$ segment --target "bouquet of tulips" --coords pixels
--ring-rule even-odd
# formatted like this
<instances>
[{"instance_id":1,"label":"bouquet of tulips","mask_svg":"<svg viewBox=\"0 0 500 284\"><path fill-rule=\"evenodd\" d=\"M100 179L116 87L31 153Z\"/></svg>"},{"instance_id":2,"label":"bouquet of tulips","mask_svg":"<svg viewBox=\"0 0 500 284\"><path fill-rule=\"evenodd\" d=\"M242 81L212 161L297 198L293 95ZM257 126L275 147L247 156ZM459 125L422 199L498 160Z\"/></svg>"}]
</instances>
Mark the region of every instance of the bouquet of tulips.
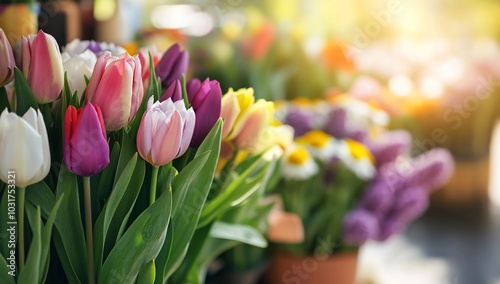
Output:
<instances>
[{"instance_id":1,"label":"bouquet of tulips","mask_svg":"<svg viewBox=\"0 0 500 284\"><path fill-rule=\"evenodd\" d=\"M267 244L260 231L250 225L223 218L227 212L245 203L266 181L275 164L274 159L264 159L257 153L272 145L264 137L273 112L272 103L261 101L237 106L223 103L221 90L217 81L192 79L186 82L185 77L189 62L189 54L175 44L162 55L143 49L138 55L130 56L120 47L104 43L76 41L66 46L62 55L54 38L42 32L22 39L19 49L13 51L0 29L0 150L1 156L0 193L0 278L2 283L126 283L203 282L202 274L206 261L225 248L204 245L213 240L249 243L263 247ZM222 139L234 149L254 149L254 157L247 162L238 164L229 162L222 170L218 170Z\"/></svg>"},{"instance_id":2,"label":"bouquet of tulips","mask_svg":"<svg viewBox=\"0 0 500 284\"><path fill-rule=\"evenodd\" d=\"M453 161L448 151L441 149L435 149L418 156L413 156L411 151L412 141L411 136L405 131L387 131L388 115L378 108L345 95L338 95L327 100L315 101L303 99L285 103L276 111L281 120L295 128L295 141L286 149L280 165L282 178L275 190L282 196L285 210L299 215L303 222L305 235L302 242L295 244L278 244L279 248L289 254L298 255L330 255L352 250L369 240L382 241L401 231L413 220L421 215L427 209L429 193L443 185L451 175L453 168Z\"/></svg>"}]
</instances>

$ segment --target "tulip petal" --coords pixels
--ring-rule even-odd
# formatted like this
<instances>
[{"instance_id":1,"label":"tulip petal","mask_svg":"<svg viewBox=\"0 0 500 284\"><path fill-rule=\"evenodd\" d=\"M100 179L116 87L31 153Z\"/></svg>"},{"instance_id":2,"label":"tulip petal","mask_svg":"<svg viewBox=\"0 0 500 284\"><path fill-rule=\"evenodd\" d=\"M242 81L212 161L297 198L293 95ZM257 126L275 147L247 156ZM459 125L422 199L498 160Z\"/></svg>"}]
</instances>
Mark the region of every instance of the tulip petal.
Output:
<instances>
[{"instance_id":1,"label":"tulip petal","mask_svg":"<svg viewBox=\"0 0 500 284\"><path fill-rule=\"evenodd\" d=\"M241 110L236 97L234 94L229 94L222 97L221 108L221 117L224 119L222 135L223 139L227 137L229 133L232 129L235 122Z\"/></svg>"},{"instance_id":2,"label":"tulip petal","mask_svg":"<svg viewBox=\"0 0 500 284\"><path fill-rule=\"evenodd\" d=\"M158 134L153 141L152 151L153 153L153 161L155 165L164 165L173 160L176 156L179 150L181 143L182 127L182 123L180 115L177 110L173 111L169 121L164 121L159 129Z\"/></svg>"},{"instance_id":3,"label":"tulip petal","mask_svg":"<svg viewBox=\"0 0 500 284\"><path fill-rule=\"evenodd\" d=\"M182 156L187 150L188 149L194 133L194 129L196 124L196 118L194 110L191 108L186 111L183 124L184 123L182 135L181 145L179 151L179 152L176 157L176 158Z\"/></svg>"}]
</instances>

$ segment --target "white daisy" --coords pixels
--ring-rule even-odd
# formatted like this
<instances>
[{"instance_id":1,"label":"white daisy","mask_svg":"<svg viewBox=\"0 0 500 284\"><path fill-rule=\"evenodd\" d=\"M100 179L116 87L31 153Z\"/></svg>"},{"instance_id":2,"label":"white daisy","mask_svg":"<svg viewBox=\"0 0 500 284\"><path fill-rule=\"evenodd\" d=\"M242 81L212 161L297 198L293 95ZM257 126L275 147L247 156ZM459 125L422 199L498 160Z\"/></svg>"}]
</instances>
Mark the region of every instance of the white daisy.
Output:
<instances>
[{"instance_id":1,"label":"white daisy","mask_svg":"<svg viewBox=\"0 0 500 284\"><path fill-rule=\"evenodd\" d=\"M341 149L339 152L341 161L350 169L361 179L366 180L372 179L376 173L375 162L374 158L368 149L362 144L356 141L350 139L346 139L341 145Z\"/></svg>"},{"instance_id":2,"label":"white daisy","mask_svg":"<svg viewBox=\"0 0 500 284\"><path fill-rule=\"evenodd\" d=\"M311 177L317 173L319 169L317 165L305 147L297 145L297 146L290 149L286 151L282 159L282 175L284 179L289 180L305 180Z\"/></svg>"}]
</instances>

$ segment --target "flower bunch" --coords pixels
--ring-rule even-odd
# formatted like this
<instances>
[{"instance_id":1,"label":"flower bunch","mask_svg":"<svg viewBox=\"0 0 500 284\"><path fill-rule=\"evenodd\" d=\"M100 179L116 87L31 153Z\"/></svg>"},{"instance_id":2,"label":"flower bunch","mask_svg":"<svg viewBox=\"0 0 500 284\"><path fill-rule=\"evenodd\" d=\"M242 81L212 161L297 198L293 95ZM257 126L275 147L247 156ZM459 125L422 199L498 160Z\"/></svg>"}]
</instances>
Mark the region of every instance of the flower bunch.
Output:
<instances>
[{"instance_id":1,"label":"flower bunch","mask_svg":"<svg viewBox=\"0 0 500 284\"><path fill-rule=\"evenodd\" d=\"M388 115L377 107L345 95L339 95L323 101L298 100L282 104L277 113L280 119L295 128L295 141L286 148L281 164L281 180L276 189L283 199L285 210L300 215L305 228L305 236L303 241L297 244L279 244L288 253L305 255L320 252L331 254L360 245L371 239L382 241L394 234L402 231L408 224L423 213L427 207L430 192L443 186L451 176L453 169L453 160L447 150L435 149L416 157L412 155L412 136L406 131L387 131Z\"/></svg>"},{"instance_id":2,"label":"flower bunch","mask_svg":"<svg viewBox=\"0 0 500 284\"><path fill-rule=\"evenodd\" d=\"M120 47L96 42L71 42L61 54L54 38L42 32L22 39L21 47L15 55L1 28L0 31L0 77L0 151L2 155L0 180L2 214L9 212L5 206L16 206L17 233L18 241L13 245L11 253L2 249L0 257L0 279L8 279L9 283L134 283L139 280L145 283L187 283L195 275L202 277L206 267L206 251L211 256L221 252L218 246L201 247L197 245L225 241L235 243L241 242L263 247L267 245L261 231L244 220L231 218L230 212L258 196L259 188L263 188L276 163L257 156L249 161L227 168L224 178L217 171L223 134L223 113L222 92L218 82L213 80L185 79L188 66L188 53L175 44L162 55L143 52L132 57ZM261 113L260 103L232 127L244 125L245 131ZM259 134L256 128L249 133L237 135L239 143L250 149L257 142L245 140ZM1 234L0 243L7 244L9 236ZM264 129L269 120L257 124ZM4 221L0 228L6 230Z\"/></svg>"}]
</instances>

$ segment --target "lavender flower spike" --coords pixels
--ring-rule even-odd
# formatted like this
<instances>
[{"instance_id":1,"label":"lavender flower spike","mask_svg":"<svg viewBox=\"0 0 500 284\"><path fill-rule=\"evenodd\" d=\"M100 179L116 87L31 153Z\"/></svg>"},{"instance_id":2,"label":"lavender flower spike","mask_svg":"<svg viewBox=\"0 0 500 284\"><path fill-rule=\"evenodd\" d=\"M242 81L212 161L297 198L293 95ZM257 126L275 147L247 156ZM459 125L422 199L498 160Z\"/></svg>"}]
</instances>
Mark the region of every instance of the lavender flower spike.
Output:
<instances>
[{"instance_id":1,"label":"lavender flower spike","mask_svg":"<svg viewBox=\"0 0 500 284\"><path fill-rule=\"evenodd\" d=\"M367 211L362 209L356 209L347 215L344 220L343 237L343 241L349 244L360 245L371 239L376 238L379 233L379 227L378 220L371 214Z\"/></svg>"}]
</instances>

